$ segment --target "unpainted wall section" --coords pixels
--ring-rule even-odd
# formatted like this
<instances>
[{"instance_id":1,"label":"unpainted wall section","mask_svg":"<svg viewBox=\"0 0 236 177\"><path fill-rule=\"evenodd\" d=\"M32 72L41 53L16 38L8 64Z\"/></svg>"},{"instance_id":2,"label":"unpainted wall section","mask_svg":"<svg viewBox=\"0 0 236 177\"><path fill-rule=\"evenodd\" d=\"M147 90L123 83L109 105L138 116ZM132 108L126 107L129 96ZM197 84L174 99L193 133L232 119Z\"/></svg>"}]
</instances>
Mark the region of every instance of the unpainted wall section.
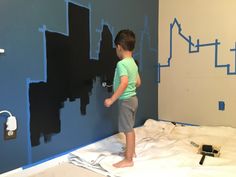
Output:
<instances>
[{"instance_id":1,"label":"unpainted wall section","mask_svg":"<svg viewBox=\"0 0 236 177\"><path fill-rule=\"evenodd\" d=\"M236 3L234 0L229 0L225 1L221 0L188 0L190 1L182 0L160 0L159 3L159 64L159 87L158 96L159 94L158 104L159 118L167 120L194 124L207 125L223 125L236 127L236 99L235 95L236 83L236 44L236 35L235 31L236 25L234 18Z\"/></svg>"}]
</instances>

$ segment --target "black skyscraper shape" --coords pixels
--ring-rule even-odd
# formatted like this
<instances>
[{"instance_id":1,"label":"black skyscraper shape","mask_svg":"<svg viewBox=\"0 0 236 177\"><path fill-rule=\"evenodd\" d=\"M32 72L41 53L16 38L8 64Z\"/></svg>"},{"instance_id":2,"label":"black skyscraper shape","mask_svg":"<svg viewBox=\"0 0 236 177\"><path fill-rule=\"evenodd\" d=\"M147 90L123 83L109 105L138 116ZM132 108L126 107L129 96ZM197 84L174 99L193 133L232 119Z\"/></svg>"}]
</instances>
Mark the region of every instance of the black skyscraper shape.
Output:
<instances>
[{"instance_id":1,"label":"black skyscraper shape","mask_svg":"<svg viewBox=\"0 0 236 177\"><path fill-rule=\"evenodd\" d=\"M47 64L47 82L31 83L29 89L30 113L30 122L31 144L32 146L36 146L40 144L39 138L43 134L45 142L49 141L52 134L60 132L60 109L63 108L64 101L68 100L73 101L79 98L81 103L80 110L82 115L86 115L86 105L89 104L89 95L92 93L93 83L97 76L101 78L101 81L106 81L108 85L112 85L115 68L118 58L117 59L115 48L113 48L113 40L112 35L107 25L103 25L102 37L100 45L99 59L97 60L90 58L90 40L89 17L89 9L70 3L69 4L69 36L54 32L46 31L46 42ZM108 88L108 92L112 90L112 88Z\"/></svg>"}]
</instances>

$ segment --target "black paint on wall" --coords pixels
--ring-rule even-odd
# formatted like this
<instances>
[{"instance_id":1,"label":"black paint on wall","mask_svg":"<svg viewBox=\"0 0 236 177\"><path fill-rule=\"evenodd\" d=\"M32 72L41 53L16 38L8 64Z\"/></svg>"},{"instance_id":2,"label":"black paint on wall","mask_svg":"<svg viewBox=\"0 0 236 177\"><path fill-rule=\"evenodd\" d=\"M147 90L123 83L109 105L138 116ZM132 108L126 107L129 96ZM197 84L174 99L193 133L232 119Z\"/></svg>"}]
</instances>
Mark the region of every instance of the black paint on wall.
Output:
<instances>
[{"instance_id":1,"label":"black paint on wall","mask_svg":"<svg viewBox=\"0 0 236 177\"><path fill-rule=\"evenodd\" d=\"M118 58L117 59L115 48L113 48L113 38L108 26L104 25L103 28L100 46L99 59L94 59L90 58L90 40L89 17L89 9L71 3L69 3L69 36L54 32L46 31L47 69L47 82L31 83L29 89L30 113L30 122L31 144L32 146L36 146L40 144L40 136L44 136L44 141L47 142L50 140L52 134L60 132L60 109L63 108L63 104L65 100L74 101L80 98L80 111L82 115L86 115L86 107L89 103L89 97L92 93L93 84L97 77L100 77L101 82L105 81L109 85L111 85L113 81L114 72ZM108 88L109 93L113 88Z\"/></svg>"}]
</instances>

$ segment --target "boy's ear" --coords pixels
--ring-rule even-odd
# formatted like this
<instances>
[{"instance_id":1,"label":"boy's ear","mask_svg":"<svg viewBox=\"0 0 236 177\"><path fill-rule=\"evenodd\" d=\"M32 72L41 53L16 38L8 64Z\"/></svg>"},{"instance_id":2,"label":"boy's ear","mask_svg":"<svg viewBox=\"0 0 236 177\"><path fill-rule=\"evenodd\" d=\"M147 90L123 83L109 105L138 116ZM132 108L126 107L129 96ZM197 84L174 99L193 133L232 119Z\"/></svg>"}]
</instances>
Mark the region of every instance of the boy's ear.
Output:
<instances>
[{"instance_id":1,"label":"boy's ear","mask_svg":"<svg viewBox=\"0 0 236 177\"><path fill-rule=\"evenodd\" d=\"M120 52L122 48L121 45L117 44L117 48Z\"/></svg>"},{"instance_id":2,"label":"boy's ear","mask_svg":"<svg viewBox=\"0 0 236 177\"><path fill-rule=\"evenodd\" d=\"M120 49L120 45L118 43L117 46L116 46L119 51Z\"/></svg>"}]
</instances>

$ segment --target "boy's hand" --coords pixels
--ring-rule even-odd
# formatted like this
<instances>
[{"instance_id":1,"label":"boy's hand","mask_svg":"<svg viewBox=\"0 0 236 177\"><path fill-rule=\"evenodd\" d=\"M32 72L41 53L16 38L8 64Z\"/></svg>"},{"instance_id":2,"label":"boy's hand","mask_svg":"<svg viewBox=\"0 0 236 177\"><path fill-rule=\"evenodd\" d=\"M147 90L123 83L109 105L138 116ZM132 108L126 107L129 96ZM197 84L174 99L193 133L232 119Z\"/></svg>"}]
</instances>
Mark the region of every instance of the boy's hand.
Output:
<instances>
[{"instance_id":1,"label":"boy's hand","mask_svg":"<svg viewBox=\"0 0 236 177\"><path fill-rule=\"evenodd\" d=\"M113 103L112 99L110 98L106 99L105 99L104 103L105 107L110 107Z\"/></svg>"}]
</instances>

